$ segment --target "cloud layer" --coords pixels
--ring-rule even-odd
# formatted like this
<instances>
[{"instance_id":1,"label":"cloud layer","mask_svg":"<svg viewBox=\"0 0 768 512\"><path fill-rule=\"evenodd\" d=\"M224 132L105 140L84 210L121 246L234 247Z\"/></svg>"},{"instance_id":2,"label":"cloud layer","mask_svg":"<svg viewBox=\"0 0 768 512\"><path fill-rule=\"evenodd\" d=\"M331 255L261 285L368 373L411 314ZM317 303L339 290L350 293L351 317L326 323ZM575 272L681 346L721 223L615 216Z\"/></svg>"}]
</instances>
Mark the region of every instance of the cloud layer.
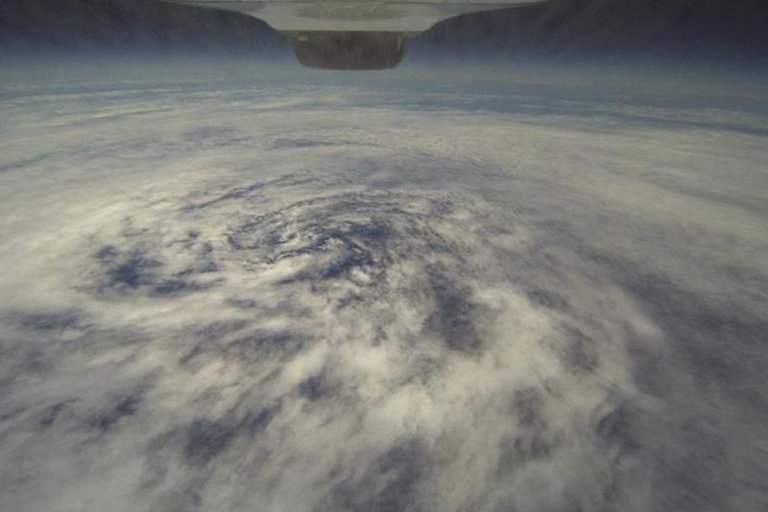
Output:
<instances>
[{"instance_id":1,"label":"cloud layer","mask_svg":"<svg viewBox=\"0 0 768 512\"><path fill-rule=\"evenodd\" d=\"M180 510L351 511L428 510L754 510L765 503L766 394L761 341L765 331L766 234L765 117L743 111L726 96L691 99L634 95L600 102L576 89L524 86L474 96L460 87L418 93L423 84L302 87L287 81L258 87L234 83L76 85L4 91L1 165L0 278L0 508L11 510Z\"/></svg>"}]
</instances>

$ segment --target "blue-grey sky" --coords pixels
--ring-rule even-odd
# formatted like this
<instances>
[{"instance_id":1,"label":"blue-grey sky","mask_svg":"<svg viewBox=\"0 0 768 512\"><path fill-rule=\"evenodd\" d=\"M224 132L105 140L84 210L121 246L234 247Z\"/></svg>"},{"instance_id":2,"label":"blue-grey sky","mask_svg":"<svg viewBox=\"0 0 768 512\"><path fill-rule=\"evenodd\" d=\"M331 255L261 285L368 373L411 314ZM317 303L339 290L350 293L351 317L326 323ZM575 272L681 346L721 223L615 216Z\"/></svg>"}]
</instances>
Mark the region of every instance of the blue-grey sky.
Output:
<instances>
[{"instance_id":1,"label":"blue-grey sky","mask_svg":"<svg viewBox=\"0 0 768 512\"><path fill-rule=\"evenodd\" d=\"M413 52L428 52L503 55L609 56L634 55L645 57L748 59L768 56L768 5L759 0L552 0L546 4L498 12L469 15L440 23L412 44ZM159 3L153 0L3 0L0 4L0 47L7 49L62 49L105 48L121 50L254 52L258 54L289 50L287 42L262 22L241 15Z\"/></svg>"}]
</instances>

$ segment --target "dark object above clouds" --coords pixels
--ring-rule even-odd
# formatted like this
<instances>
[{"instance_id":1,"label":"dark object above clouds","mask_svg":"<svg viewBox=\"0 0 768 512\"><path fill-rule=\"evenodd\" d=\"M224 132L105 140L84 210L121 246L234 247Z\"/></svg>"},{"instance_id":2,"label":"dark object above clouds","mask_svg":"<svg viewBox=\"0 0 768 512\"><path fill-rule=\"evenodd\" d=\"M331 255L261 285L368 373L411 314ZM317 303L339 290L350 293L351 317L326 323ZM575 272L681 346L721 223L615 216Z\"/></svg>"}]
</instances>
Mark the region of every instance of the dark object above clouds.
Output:
<instances>
[{"instance_id":1,"label":"dark object above clouds","mask_svg":"<svg viewBox=\"0 0 768 512\"><path fill-rule=\"evenodd\" d=\"M375 70L396 67L402 60L404 53L404 38L400 33L377 32L342 32L322 31L312 32L288 33L296 56L300 63L307 67L323 69L350 70Z\"/></svg>"},{"instance_id":2,"label":"dark object above clouds","mask_svg":"<svg viewBox=\"0 0 768 512\"><path fill-rule=\"evenodd\" d=\"M290 38L299 61L307 67L338 70L372 70L392 68L399 64L403 56L406 39L418 36L440 22L465 14L538 4L547 0L405 0L374 2L362 0L304 0L296 1L272 0L162 0L171 3L236 12L258 18Z\"/></svg>"},{"instance_id":3,"label":"dark object above clouds","mask_svg":"<svg viewBox=\"0 0 768 512\"><path fill-rule=\"evenodd\" d=\"M768 56L768 4L761 0L552 0L544 4L499 11L466 15L441 22L411 43L415 52L557 55L623 55L684 57L693 56L743 59ZM286 51L289 46L281 36L262 21L236 13L160 3L154 0L1 0L0 5L0 47L6 51L36 49L101 49L170 51L220 51L262 54Z\"/></svg>"}]
</instances>

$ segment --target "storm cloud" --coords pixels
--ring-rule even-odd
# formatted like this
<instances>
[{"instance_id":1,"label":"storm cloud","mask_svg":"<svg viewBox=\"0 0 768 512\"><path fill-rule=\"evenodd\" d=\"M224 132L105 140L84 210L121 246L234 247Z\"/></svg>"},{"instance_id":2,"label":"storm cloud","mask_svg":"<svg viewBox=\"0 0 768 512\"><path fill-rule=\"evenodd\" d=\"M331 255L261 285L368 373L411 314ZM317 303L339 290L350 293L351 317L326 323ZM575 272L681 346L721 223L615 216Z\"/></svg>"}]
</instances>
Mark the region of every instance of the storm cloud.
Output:
<instances>
[{"instance_id":1,"label":"storm cloud","mask_svg":"<svg viewBox=\"0 0 768 512\"><path fill-rule=\"evenodd\" d=\"M0 166L0 353L0 507L4 510L247 510L292 511L758 510L768 498L764 481L766 406L764 365L766 242L765 117L724 96L656 100L647 92L600 100L576 87L520 84L487 96L460 89L405 93L396 87L203 82L180 86L70 83L27 88L4 86Z\"/></svg>"}]
</instances>

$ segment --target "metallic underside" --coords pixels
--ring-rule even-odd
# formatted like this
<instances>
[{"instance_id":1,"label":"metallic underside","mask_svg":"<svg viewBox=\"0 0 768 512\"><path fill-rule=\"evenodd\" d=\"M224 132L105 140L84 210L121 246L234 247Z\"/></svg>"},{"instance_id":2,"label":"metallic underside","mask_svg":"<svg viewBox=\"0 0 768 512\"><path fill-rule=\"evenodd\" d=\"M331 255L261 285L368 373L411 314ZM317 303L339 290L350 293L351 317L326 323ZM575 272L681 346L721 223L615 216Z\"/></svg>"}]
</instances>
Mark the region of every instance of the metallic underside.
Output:
<instances>
[{"instance_id":1,"label":"metallic underside","mask_svg":"<svg viewBox=\"0 0 768 512\"><path fill-rule=\"evenodd\" d=\"M295 1L289 0L165 0L170 2L239 12L259 18L274 28L286 34L291 40L299 61L305 66L328 69L382 69L396 66L403 57L403 38L426 31L439 21L467 13L539 3L545 0L468 0L463 2L432 0L408 1L308 0Z\"/></svg>"},{"instance_id":2,"label":"metallic underside","mask_svg":"<svg viewBox=\"0 0 768 512\"><path fill-rule=\"evenodd\" d=\"M311 32L286 33L291 40L295 54L301 64L307 67L323 69L350 70L372 70L396 67L402 59L404 52L404 35L400 33L378 32L358 32L350 31L344 32L319 31Z\"/></svg>"}]
</instances>

